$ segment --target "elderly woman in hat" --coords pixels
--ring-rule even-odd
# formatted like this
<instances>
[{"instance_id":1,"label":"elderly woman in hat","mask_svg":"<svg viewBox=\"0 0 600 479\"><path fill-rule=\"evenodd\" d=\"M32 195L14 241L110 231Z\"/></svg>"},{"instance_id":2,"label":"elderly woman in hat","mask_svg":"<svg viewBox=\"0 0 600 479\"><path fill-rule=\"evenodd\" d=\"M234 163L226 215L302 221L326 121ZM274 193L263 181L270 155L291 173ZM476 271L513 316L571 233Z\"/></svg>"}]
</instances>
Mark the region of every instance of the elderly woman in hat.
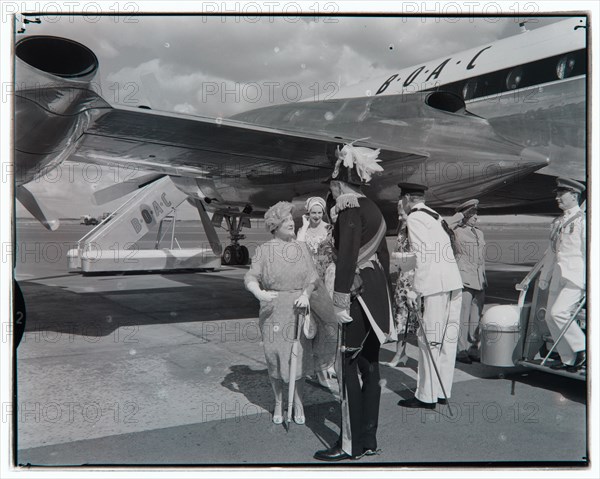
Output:
<instances>
[{"instance_id":1,"label":"elderly woman in hat","mask_svg":"<svg viewBox=\"0 0 600 479\"><path fill-rule=\"evenodd\" d=\"M479 349L479 325L485 298L485 289L487 282L485 271L485 242L483 233L476 225L478 220L477 209L479 202L476 198L463 203L456 209L456 213L462 215L462 219L454 230L460 251L456 258L463 284L460 326L457 354L457 361L468 364L479 360L480 356Z\"/></svg>"},{"instance_id":2,"label":"elderly woman in hat","mask_svg":"<svg viewBox=\"0 0 600 479\"><path fill-rule=\"evenodd\" d=\"M293 204L280 201L265 213L265 225L274 237L256 249L251 266L244 279L246 288L260 301L259 322L269 375L275 398L273 422L280 425L283 421L283 384L296 381L293 403L293 419L298 424L305 424L305 416L301 397L303 378L314 371L324 370L333 364L337 345L337 324L334 317L332 303L317 273L305 243L296 240L292 215ZM298 353L296 357L298 366L295 377L290 377L290 361L293 342L298 327L302 328ZM304 324L297 324L298 309L308 309L309 313Z\"/></svg>"}]
</instances>

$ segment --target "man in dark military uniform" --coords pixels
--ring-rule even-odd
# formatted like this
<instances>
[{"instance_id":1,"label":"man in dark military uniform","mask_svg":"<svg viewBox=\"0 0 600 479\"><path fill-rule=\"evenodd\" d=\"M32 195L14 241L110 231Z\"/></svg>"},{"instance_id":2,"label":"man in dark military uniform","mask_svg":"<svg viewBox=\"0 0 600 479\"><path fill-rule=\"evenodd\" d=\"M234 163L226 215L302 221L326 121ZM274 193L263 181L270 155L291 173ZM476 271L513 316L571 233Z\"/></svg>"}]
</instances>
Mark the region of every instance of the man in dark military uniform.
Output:
<instances>
[{"instance_id":1,"label":"man in dark military uniform","mask_svg":"<svg viewBox=\"0 0 600 479\"><path fill-rule=\"evenodd\" d=\"M335 202L333 214L337 216L333 233L337 254L337 259L333 298L337 317L342 326L341 355L342 360L341 381L342 416L341 435L336 445L329 449L316 452L315 459L326 461L336 461L376 454L377 448L376 436L381 392L379 366L379 349L383 342L397 338L393 325L389 288L389 255L385 238L386 224L380 211L373 201L363 195L360 188L370 180L369 170L362 161L365 155L370 158L375 171L382 171L375 161L377 152L364 148L356 148L348 144L338 154L338 162L330 180L330 189ZM354 157L351 167L346 166L349 162L346 154ZM362 168L356 168L357 162Z\"/></svg>"}]
</instances>

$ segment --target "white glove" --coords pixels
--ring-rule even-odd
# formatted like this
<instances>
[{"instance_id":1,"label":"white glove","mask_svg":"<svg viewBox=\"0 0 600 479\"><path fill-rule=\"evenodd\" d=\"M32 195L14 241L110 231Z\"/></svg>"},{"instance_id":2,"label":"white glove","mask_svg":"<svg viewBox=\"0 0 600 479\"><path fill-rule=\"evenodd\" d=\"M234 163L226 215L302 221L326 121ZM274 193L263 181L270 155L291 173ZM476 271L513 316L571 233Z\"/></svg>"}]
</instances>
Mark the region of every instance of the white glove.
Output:
<instances>
[{"instance_id":1,"label":"white glove","mask_svg":"<svg viewBox=\"0 0 600 479\"><path fill-rule=\"evenodd\" d=\"M295 300L294 305L299 308L307 308L309 305L309 299L307 293L303 293Z\"/></svg>"},{"instance_id":2,"label":"white glove","mask_svg":"<svg viewBox=\"0 0 600 479\"><path fill-rule=\"evenodd\" d=\"M330 210L330 217L332 221L332 223L335 223L337 220L338 214L337 207L334 205Z\"/></svg>"},{"instance_id":3,"label":"white glove","mask_svg":"<svg viewBox=\"0 0 600 479\"><path fill-rule=\"evenodd\" d=\"M349 313L345 308L341 308L336 306L334 306L334 312L339 324L344 324L352 322L353 320Z\"/></svg>"},{"instance_id":4,"label":"white glove","mask_svg":"<svg viewBox=\"0 0 600 479\"><path fill-rule=\"evenodd\" d=\"M270 302L274 299L278 297L278 293L273 291L270 291L260 290L254 293L256 298L260 301Z\"/></svg>"},{"instance_id":5,"label":"white glove","mask_svg":"<svg viewBox=\"0 0 600 479\"><path fill-rule=\"evenodd\" d=\"M546 280L540 279L538 283L539 288L542 290L546 290L548 288L549 284L550 283Z\"/></svg>"}]
</instances>

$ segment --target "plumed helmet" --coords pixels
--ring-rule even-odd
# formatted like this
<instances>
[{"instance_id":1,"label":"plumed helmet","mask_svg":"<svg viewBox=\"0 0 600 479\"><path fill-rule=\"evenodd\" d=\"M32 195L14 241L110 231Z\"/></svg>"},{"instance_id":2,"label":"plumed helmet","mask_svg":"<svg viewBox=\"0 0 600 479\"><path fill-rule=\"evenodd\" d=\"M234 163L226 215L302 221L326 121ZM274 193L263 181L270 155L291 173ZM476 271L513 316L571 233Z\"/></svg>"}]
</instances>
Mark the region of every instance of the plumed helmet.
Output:
<instances>
[{"instance_id":1,"label":"plumed helmet","mask_svg":"<svg viewBox=\"0 0 600 479\"><path fill-rule=\"evenodd\" d=\"M338 181L357 186L363 186L368 184L375 173L382 172L383 168L378 164L381 160L378 159L379 149L375 150L365 147L360 147L354 146L353 142L344 146L340 149L338 145L335 153L337 160L335 164L334 170L331 175L325 182Z\"/></svg>"}]
</instances>

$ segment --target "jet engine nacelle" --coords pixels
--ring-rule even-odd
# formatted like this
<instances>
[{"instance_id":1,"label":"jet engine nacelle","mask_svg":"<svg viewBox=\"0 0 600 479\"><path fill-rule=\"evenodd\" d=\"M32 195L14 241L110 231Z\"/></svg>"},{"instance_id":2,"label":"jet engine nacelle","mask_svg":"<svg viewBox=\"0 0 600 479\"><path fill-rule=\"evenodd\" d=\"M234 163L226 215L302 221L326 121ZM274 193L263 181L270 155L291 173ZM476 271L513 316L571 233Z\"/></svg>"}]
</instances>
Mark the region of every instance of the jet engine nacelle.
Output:
<instances>
[{"instance_id":1,"label":"jet engine nacelle","mask_svg":"<svg viewBox=\"0 0 600 479\"><path fill-rule=\"evenodd\" d=\"M22 39L16 44L15 127L15 177L17 185L21 185L45 174L71 155L77 141L87 125L111 107L93 91L92 81L98 70L98 59L90 49L79 43L68 39L48 36L31 36Z\"/></svg>"}]
</instances>

